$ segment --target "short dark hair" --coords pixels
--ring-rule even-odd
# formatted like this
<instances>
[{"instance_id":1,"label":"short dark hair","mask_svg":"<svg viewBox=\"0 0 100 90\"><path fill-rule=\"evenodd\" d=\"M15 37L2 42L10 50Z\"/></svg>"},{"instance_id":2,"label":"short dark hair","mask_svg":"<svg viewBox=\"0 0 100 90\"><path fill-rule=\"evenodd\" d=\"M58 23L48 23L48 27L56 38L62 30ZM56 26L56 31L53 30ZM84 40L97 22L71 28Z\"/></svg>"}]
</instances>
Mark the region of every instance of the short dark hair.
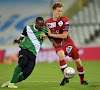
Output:
<instances>
[{"instance_id":1,"label":"short dark hair","mask_svg":"<svg viewBox=\"0 0 100 90\"><path fill-rule=\"evenodd\" d=\"M36 20L36 22L40 21L44 21L45 20L41 17L37 17Z\"/></svg>"},{"instance_id":2,"label":"short dark hair","mask_svg":"<svg viewBox=\"0 0 100 90\"><path fill-rule=\"evenodd\" d=\"M52 6L53 11L54 10L58 7L60 8L64 6L63 5L61 2L55 2Z\"/></svg>"}]
</instances>

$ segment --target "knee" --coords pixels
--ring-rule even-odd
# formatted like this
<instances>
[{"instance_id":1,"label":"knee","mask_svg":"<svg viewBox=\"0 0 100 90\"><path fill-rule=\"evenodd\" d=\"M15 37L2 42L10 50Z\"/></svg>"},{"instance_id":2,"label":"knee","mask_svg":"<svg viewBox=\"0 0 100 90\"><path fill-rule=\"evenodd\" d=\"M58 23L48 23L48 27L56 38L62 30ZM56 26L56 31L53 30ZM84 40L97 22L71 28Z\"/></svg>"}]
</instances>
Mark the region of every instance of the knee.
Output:
<instances>
[{"instance_id":1,"label":"knee","mask_svg":"<svg viewBox=\"0 0 100 90\"><path fill-rule=\"evenodd\" d=\"M60 54L58 55L60 60L64 60L64 54Z\"/></svg>"},{"instance_id":2,"label":"knee","mask_svg":"<svg viewBox=\"0 0 100 90\"><path fill-rule=\"evenodd\" d=\"M57 52L57 56L58 55L60 60L64 60L64 54L63 50L61 50Z\"/></svg>"},{"instance_id":3,"label":"knee","mask_svg":"<svg viewBox=\"0 0 100 90\"><path fill-rule=\"evenodd\" d=\"M64 60L64 56L65 55L62 54L58 55L60 60Z\"/></svg>"},{"instance_id":4,"label":"knee","mask_svg":"<svg viewBox=\"0 0 100 90\"><path fill-rule=\"evenodd\" d=\"M76 67L77 66L78 67L82 67L82 64L80 59L81 58L75 60Z\"/></svg>"},{"instance_id":5,"label":"knee","mask_svg":"<svg viewBox=\"0 0 100 90\"><path fill-rule=\"evenodd\" d=\"M19 67L21 67L23 69L25 66L27 62L28 61L24 61L25 59L21 60L18 61Z\"/></svg>"}]
</instances>

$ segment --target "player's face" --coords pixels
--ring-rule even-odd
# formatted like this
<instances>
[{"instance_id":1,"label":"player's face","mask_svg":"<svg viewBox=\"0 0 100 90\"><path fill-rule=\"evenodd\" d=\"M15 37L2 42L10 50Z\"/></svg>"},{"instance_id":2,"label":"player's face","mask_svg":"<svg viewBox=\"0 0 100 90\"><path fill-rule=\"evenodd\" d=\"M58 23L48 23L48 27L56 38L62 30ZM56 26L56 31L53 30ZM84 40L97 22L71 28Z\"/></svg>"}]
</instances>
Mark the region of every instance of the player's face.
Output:
<instances>
[{"instance_id":1,"label":"player's face","mask_svg":"<svg viewBox=\"0 0 100 90\"><path fill-rule=\"evenodd\" d=\"M53 11L53 16L57 18L60 18L62 14L62 7L58 7L54 10Z\"/></svg>"},{"instance_id":2,"label":"player's face","mask_svg":"<svg viewBox=\"0 0 100 90\"><path fill-rule=\"evenodd\" d=\"M42 30L44 25L44 21L38 21L36 24L36 29L40 30L41 31Z\"/></svg>"}]
</instances>

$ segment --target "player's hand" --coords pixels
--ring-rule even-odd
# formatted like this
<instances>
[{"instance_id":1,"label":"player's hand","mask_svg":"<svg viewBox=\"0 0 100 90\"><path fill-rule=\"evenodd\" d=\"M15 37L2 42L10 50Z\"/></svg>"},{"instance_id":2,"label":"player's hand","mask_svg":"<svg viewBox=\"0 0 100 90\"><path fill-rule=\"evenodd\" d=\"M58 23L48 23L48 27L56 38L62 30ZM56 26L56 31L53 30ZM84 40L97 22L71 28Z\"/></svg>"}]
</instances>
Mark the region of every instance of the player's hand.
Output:
<instances>
[{"instance_id":1,"label":"player's hand","mask_svg":"<svg viewBox=\"0 0 100 90\"><path fill-rule=\"evenodd\" d=\"M13 42L13 44L19 43L18 42L18 40L16 38Z\"/></svg>"},{"instance_id":2,"label":"player's hand","mask_svg":"<svg viewBox=\"0 0 100 90\"><path fill-rule=\"evenodd\" d=\"M63 45L59 44L56 43L55 46L57 47L61 47Z\"/></svg>"},{"instance_id":3,"label":"player's hand","mask_svg":"<svg viewBox=\"0 0 100 90\"><path fill-rule=\"evenodd\" d=\"M61 44L57 44L57 46L61 47L62 45Z\"/></svg>"},{"instance_id":4,"label":"player's hand","mask_svg":"<svg viewBox=\"0 0 100 90\"><path fill-rule=\"evenodd\" d=\"M47 36L43 34L41 34L40 37L40 39L45 39Z\"/></svg>"},{"instance_id":5,"label":"player's hand","mask_svg":"<svg viewBox=\"0 0 100 90\"><path fill-rule=\"evenodd\" d=\"M14 44L18 43L19 45L20 41L21 40L16 39L13 41L13 45Z\"/></svg>"},{"instance_id":6,"label":"player's hand","mask_svg":"<svg viewBox=\"0 0 100 90\"><path fill-rule=\"evenodd\" d=\"M48 35L48 36L52 36L50 35L52 34L50 29L47 27L46 32Z\"/></svg>"}]
</instances>

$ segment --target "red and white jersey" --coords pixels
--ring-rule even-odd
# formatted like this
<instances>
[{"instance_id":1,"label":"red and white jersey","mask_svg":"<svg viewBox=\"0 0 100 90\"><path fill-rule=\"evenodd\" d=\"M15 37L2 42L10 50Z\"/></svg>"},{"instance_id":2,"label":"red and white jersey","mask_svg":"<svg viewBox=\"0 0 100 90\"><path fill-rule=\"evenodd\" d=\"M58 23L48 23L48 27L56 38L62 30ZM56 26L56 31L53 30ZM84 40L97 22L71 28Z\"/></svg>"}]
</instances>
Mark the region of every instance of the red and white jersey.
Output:
<instances>
[{"instance_id":1,"label":"red and white jersey","mask_svg":"<svg viewBox=\"0 0 100 90\"><path fill-rule=\"evenodd\" d=\"M46 26L50 29L52 34L62 34L64 30L65 31L68 31L69 29L69 19L65 17L61 17L59 20L55 21L53 21L53 18L48 19L50 20L45 21L45 26ZM56 38L53 39L55 40L57 44L64 44L65 41L66 43L67 38L69 42L70 41L73 41L71 40L68 39L71 39L68 35L68 37L64 39ZM55 44L54 47L56 47Z\"/></svg>"}]
</instances>

